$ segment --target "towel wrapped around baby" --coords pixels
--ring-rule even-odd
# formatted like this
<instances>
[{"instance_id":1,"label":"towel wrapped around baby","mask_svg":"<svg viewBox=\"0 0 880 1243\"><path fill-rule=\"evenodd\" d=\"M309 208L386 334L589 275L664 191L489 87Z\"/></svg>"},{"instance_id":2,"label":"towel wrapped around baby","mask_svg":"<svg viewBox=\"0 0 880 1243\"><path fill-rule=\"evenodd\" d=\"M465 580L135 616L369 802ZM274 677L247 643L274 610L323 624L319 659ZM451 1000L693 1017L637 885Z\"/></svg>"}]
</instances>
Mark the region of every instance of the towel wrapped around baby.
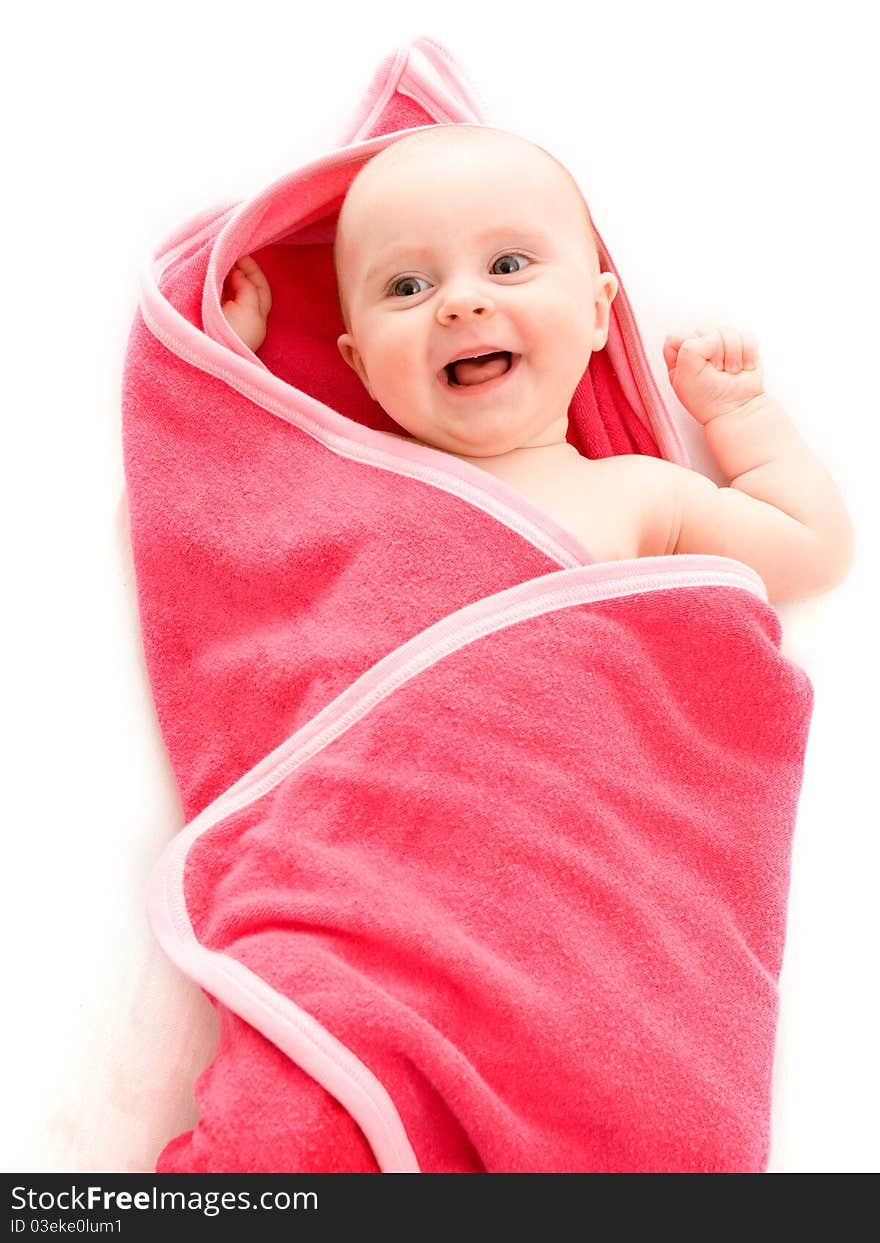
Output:
<instances>
[{"instance_id":1,"label":"towel wrapped around baby","mask_svg":"<svg viewBox=\"0 0 880 1243\"><path fill-rule=\"evenodd\" d=\"M481 122L481 109L448 52L422 37L381 63L345 142L249 200L191 220L150 257L126 360L123 401L126 480L144 648L158 718L180 790L186 825L165 850L151 881L150 920L166 952L216 1003L220 1025L216 1056L196 1087L202 1120L161 1154L159 1171L762 1171L768 1162L770 1097L791 847L813 696L808 677L780 651L781 625L758 575L737 560L691 555L597 563L575 537L507 484L454 457L385 433L396 429L342 361L331 245L340 204L357 169L403 131L445 121ZM570 406L571 442L588 457L645 452L688 465L683 447L652 378L621 281L606 348L594 355ZM232 333L219 307L224 274L244 253L254 254L274 290L268 336L258 358ZM603 268L619 276L602 244Z\"/></svg>"}]
</instances>

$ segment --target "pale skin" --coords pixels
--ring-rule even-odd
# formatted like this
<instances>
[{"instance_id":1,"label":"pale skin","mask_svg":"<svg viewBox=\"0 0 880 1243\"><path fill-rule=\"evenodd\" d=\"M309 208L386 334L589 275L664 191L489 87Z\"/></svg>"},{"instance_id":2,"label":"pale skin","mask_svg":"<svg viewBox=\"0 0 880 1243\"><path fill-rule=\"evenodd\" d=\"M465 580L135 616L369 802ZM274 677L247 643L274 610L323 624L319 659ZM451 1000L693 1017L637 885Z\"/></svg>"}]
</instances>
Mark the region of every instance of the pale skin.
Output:
<instances>
[{"instance_id":1,"label":"pale skin","mask_svg":"<svg viewBox=\"0 0 880 1243\"><path fill-rule=\"evenodd\" d=\"M707 442L729 484L721 487L699 473L648 455L623 455L597 460L584 458L566 441L568 405L593 351L604 347L617 281L602 271L574 191L545 153L521 140L491 130L474 142L450 142L441 134L388 147L370 162L344 200L338 245L341 302L347 330L337 345L372 397L418 442L468 461L508 482L575 534L599 561L690 553L715 554L740 560L761 575L772 604L816 595L842 582L853 563L854 540L851 520L834 481L765 386L755 337L732 326L690 328L666 336L662 351L671 387L682 406L703 426ZM231 327L252 351L263 345L272 299L267 279L252 257L243 256L228 275L220 305ZM443 363L477 342L519 354L518 370L498 388L462 400L438 382Z\"/></svg>"}]
</instances>

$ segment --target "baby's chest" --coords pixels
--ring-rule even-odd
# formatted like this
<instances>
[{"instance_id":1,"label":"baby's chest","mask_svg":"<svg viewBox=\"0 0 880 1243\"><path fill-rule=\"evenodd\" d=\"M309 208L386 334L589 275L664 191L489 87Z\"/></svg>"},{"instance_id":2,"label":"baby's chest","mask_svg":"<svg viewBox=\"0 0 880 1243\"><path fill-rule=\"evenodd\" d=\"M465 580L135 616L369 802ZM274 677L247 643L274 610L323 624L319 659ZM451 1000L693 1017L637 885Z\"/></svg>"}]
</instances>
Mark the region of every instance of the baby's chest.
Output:
<instances>
[{"instance_id":1,"label":"baby's chest","mask_svg":"<svg viewBox=\"0 0 880 1243\"><path fill-rule=\"evenodd\" d=\"M646 534L652 526L648 497L629 482L624 471L605 469L603 463L579 459L562 471L558 471L548 478L530 476L513 472L507 476L507 481L543 509L561 526L572 532L598 561L622 560L653 554L646 546Z\"/></svg>"}]
</instances>

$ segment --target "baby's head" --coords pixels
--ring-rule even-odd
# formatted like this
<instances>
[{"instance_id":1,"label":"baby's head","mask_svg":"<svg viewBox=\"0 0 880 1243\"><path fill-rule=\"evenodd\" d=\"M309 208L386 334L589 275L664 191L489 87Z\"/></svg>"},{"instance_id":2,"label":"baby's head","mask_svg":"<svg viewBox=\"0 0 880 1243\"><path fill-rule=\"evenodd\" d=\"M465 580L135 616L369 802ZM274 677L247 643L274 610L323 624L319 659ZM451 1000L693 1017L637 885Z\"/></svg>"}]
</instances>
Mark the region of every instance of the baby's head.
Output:
<instances>
[{"instance_id":1,"label":"baby's head","mask_svg":"<svg viewBox=\"0 0 880 1243\"><path fill-rule=\"evenodd\" d=\"M601 272L593 226L580 190L568 171L542 148L509 132L479 125L437 125L396 141L372 158L354 178L340 211L334 254L340 305L347 331L337 339L343 358L357 373L370 394L398 424L424 443L464 456L490 457L521 447L560 442L566 438L568 405L591 357L607 340L610 307L618 288L614 274ZM448 387L444 363L478 351L473 347L509 351L516 368L506 381L485 390Z\"/></svg>"}]
</instances>

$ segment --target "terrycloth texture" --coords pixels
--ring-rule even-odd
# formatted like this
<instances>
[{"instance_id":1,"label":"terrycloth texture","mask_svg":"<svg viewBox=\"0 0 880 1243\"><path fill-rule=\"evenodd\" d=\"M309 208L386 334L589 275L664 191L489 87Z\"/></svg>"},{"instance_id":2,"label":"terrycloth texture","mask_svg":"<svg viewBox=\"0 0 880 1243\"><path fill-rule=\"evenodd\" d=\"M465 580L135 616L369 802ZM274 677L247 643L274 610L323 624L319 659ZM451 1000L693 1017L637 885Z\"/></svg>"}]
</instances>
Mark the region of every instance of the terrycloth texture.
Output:
<instances>
[{"instance_id":1,"label":"terrycloth texture","mask_svg":"<svg viewBox=\"0 0 880 1243\"><path fill-rule=\"evenodd\" d=\"M151 889L151 922L166 951L220 1006L221 1044L197 1091L203 1122L164 1151L158 1170L754 1171L766 1168L771 1076L791 846L813 691L803 671L780 654L780 622L754 572L728 558L685 556L602 563L539 508L480 469L383 433L397 430L342 361L331 247L339 205L357 168L402 131L437 122L483 120L461 72L438 44L422 38L382 62L346 143L237 207L205 213L160 247L149 266L126 361L123 414L129 508L145 654L160 723L188 823L161 858ZM619 279L607 348L594 356L570 406L571 441L587 456L643 452L688 462L650 373L621 279L601 242L603 266ZM273 285L269 335L258 359L231 333L218 305L224 275L243 253L254 253Z\"/></svg>"}]
</instances>

